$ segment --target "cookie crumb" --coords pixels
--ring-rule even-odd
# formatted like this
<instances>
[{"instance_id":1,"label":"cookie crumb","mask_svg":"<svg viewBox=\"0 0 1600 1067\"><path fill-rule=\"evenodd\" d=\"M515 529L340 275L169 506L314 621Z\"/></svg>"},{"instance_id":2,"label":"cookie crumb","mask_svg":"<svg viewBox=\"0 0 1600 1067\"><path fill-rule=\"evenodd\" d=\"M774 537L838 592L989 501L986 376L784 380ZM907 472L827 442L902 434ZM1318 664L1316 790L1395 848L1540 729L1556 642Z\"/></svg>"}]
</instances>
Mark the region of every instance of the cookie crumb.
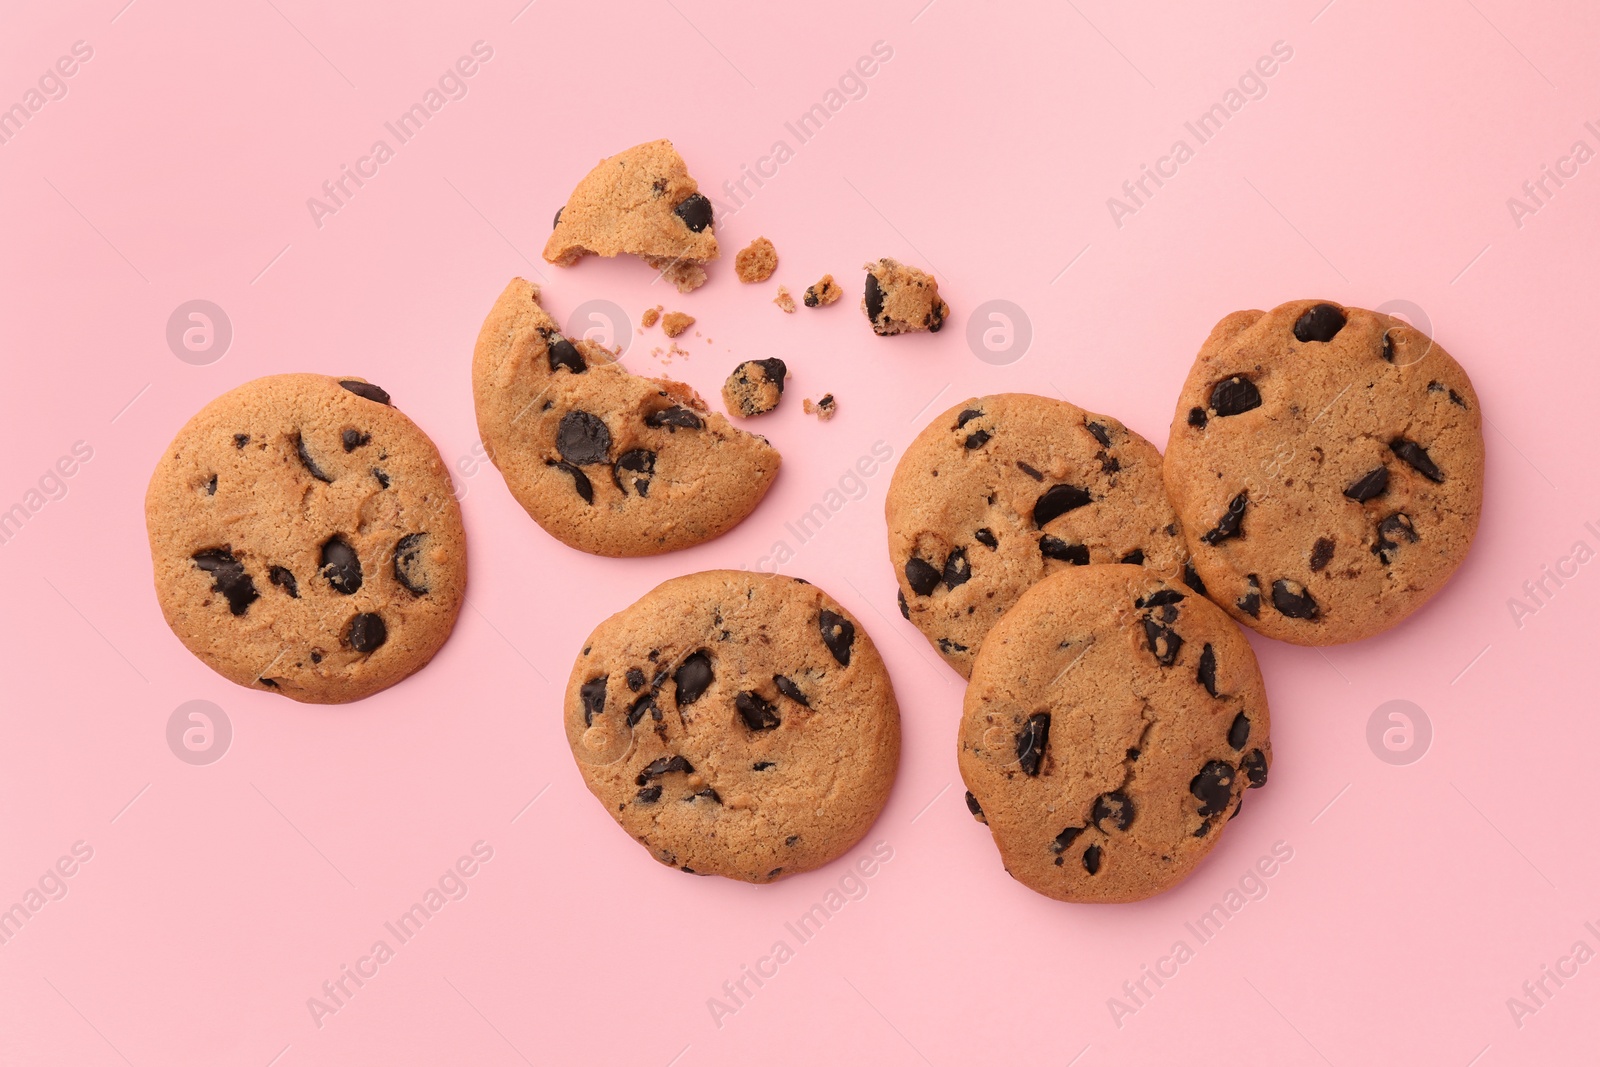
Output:
<instances>
[{"instance_id":1,"label":"cookie crumb","mask_svg":"<svg viewBox=\"0 0 1600 1067\"><path fill-rule=\"evenodd\" d=\"M786 313L791 314L795 312L796 307L795 302L792 296L784 286L780 285L776 296L773 301L780 309Z\"/></svg>"},{"instance_id":2,"label":"cookie crumb","mask_svg":"<svg viewBox=\"0 0 1600 1067\"><path fill-rule=\"evenodd\" d=\"M682 312L666 312L661 319L663 329L667 336L675 338L686 332L696 319Z\"/></svg>"},{"instance_id":3,"label":"cookie crumb","mask_svg":"<svg viewBox=\"0 0 1600 1067\"><path fill-rule=\"evenodd\" d=\"M867 273L862 306L876 334L883 336L919 331L938 332L950 312L948 306L939 296L937 280L925 272L886 257L863 265Z\"/></svg>"},{"instance_id":4,"label":"cookie crumb","mask_svg":"<svg viewBox=\"0 0 1600 1067\"><path fill-rule=\"evenodd\" d=\"M759 283L768 280L773 274L779 260L774 246L770 240L763 236L757 238L748 246L737 253L735 259L735 272L742 283Z\"/></svg>"},{"instance_id":5,"label":"cookie crumb","mask_svg":"<svg viewBox=\"0 0 1600 1067\"><path fill-rule=\"evenodd\" d=\"M663 305L658 305L644 311L641 318L641 325L646 328L653 327L661 317L661 313L663 309Z\"/></svg>"},{"instance_id":6,"label":"cookie crumb","mask_svg":"<svg viewBox=\"0 0 1600 1067\"><path fill-rule=\"evenodd\" d=\"M816 415L819 420L825 422L831 420L837 412L837 405L832 393L827 393L814 402L808 397L803 402L804 413Z\"/></svg>"},{"instance_id":7,"label":"cookie crumb","mask_svg":"<svg viewBox=\"0 0 1600 1067\"><path fill-rule=\"evenodd\" d=\"M781 398L788 371L785 362L777 357L764 360L751 360L740 363L730 374L722 388L722 395L729 412L746 418L776 409Z\"/></svg>"},{"instance_id":8,"label":"cookie crumb","mask_svg":"<svg viewBox=\"0 0 1600 1067\"><path fill-rule=\"evenodd\" d=\"M829 305L837 301L842 296L842 289L836 282L831 274L826 274L817 282L807 288L803 296L803 302L808 307L816 307Z\"/></svg>"}]
</instances>

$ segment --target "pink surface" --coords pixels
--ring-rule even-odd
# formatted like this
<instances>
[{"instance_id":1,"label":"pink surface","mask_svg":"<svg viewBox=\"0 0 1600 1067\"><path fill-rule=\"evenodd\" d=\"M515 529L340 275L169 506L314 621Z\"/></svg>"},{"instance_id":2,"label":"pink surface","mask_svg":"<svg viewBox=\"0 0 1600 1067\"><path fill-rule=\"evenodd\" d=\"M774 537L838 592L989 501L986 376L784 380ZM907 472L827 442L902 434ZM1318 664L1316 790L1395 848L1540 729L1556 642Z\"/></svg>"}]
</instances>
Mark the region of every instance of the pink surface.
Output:
<instances>
[{"instance_id":1,"label":"pink surface","mask_svg":"<svg viewBox=\"0 0 1600 1067\"><path fill-rule=\"evenodd\" d=\"M5 743L0 749L0 906L39 904L0 947L0 1063L43 1064L977 1063L1554 1064L1593 1054L1600 1010L1600 866L1591 840L1600 788L1593 679L1600 488L1593 461L1595 236L1600 218L1600 12L1576 1L1243 2L1161 11L1091 0L1066 5L808 4L801 9L688 0L603 5L503 0L401 14L392 5L95 0L10 12L0 42L0 106L19 101L82 42L0 143L6 386L0 393L0 505L29 515L1 546ZM931 413L984 391L1058 392L1160 441L1196 347L1221 314L1307 296L1406 310L1469 369L1488 415L1488 504L1474 553L1434 604L1382 639L1321 651L1256 640L1274 708L1274 773L1197 874L1175 891L1133 907L1065 907L1012 883L963 805L953 746L962 685L897 615L880 510L892 463ZM190 656L163 625L151 588L141 497L161 448L203 402L256 375L300 370L358 374L385 385L455 467L470 538L470 604L436 662L397 688L349 707L309 707L230 685ZM814 579L861 618L889 662L904 712L905 759L887 811L849 860L766 888L688 877L650 861L585 791L559 729L559 689L587 631L661 579L702 568L769 565L783 542L786 572ZM668 371L712 397L734 360L779 355L794 368L789 402L760 426L786 456L776 488L748 521L720 541L661 558L613 562L568 551L531 524L477 449L467 366L480 319L513 273L538 281L562 321L588 300L683 309L700 319ZM602 154L668 135L710 193L760 167L767 176L718 220L725 254L703 290L682 298L633 260L551 268L538 258L555 207ZM936 269L954 317L938 336L876 340L855 310L862 261L886 254ZM792 292L830 270L846 283L846 303L789 317L731 276L731 252L761 233L776 241ZM167 737L174 709L196 699L220 706L232 730L224 757L205 766L177 759ZM224 309L232 344L180 360L168 344L168 317L196 298ZM1020 307L1032 330L1026 353L977 358L967 331L991 299ZM406 144L385 129L481 40L492 53ZM384 139L394 152L337 211L315 220L306 202ZM442 879L451 898L405 943L385 929ZM1381 760L1392 700L1413 704L1411 746ZM320 1018L307 1004L348 967L371 975ZM1242 85L1236 109L1204 144L1185 126ZM1169 174L1117 213L1107 203L1145 164ZM842 485L843 502L807 540L788 526ZM831 425L803 416L798 400L831 389L841 405ZM786 924L829 901L844 903L803 943ZM630 335L627 365L656 372L654 332ZM835 110L804 143L787 126L817 103ZM893 459L857 484L845 475L877 446ZM1568 175L1528 198L1545 165ZM846 77L881 42L871 77ZM888 856L857 882L850 863Z\"/></svg>"}]
</instances>

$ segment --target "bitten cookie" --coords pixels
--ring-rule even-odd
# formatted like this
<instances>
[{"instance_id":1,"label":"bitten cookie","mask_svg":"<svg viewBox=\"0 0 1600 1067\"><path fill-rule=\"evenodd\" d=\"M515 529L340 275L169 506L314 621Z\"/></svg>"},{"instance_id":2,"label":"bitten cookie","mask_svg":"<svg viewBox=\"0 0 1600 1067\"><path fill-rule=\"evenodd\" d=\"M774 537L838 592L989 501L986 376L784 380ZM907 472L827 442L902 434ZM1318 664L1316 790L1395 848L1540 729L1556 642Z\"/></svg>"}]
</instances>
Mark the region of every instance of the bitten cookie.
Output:
<instances>
[{"instance_id":1,"label":"bitten cookie","mask_svg":"<svg viewBox=\"0 0 1600 1067\"><path fill-rule=\"evenodd\" d=\"M1182 881L1218 841L1226 823L1237 814L1244 788L1265 785L1271 758L1268 709L1262 680L1250 644L1219 608L1179 583L1166 582L1145 568L1109 564L1065 571L1034 585L990 632L972 672L959 733L958 761L974 817L988 825L1007 871L1026 886L1055 899L1078 902L1128 902L1158 894Z\"/></svg>"},{"instance_id":2,"label":"bitten cookie","mask_svg":"<svg viewBox=\"0 0 1600 1067\"><path fill-rule=\"evenodd\" d=\"M478 338L473 363L473 384L478 425L485 450L504 476L511 493L541 527L569 546L604 556L643 556L687 547L720 535L751 513L779 470L780 456L764 438L737 430L685 384L633 375L614 362L607 351L585 340L569 341L538 303L538 287L514 278L491 309Z\"/></svg>"},{"instance_id":3,"label":"bitten cookie","mask_svg":"<svg viewBox=\"0 0 1600 1067\"><path fill-rule=\"evenodd\" d=\"M711 201L702 194L670 140L659 140L636 146L602 161L577 185L564 207L557 212L552 233L542 253L546 261L568 267L589 254L605 257L627 254L639 256L673 282L681 292L689 292L705 282L704 264L718 257Z\"/></svg>"},{"instance_id":4,"label":"bitten cookie","mask_svg":"<svg viewBox=\"0 0 1600 1067\"><path fill-rule=\"evenodd\" d=\"M949 306L939 297L937 280L920 269L902 264L891 258L884 258L864 265L867 272L862 307L877 335L884 336L916 331L938 332L949 313Z\"/></svg>"},{"instance_id":5,"label":"bitten cookie","mask_svg":"<svg viewBox=\"0 0 1600 1067\"><path fill-rule=\"evenodd\" d=\"M898 710L888 673L871 640L847 612L818 588L799 579L740 571L711 571L671 579L599 626L585 643L570 676L565 698L566 735L586 784L616 821L663 863L685 871L763 883L820 866L842 854L865 834L887 799L897 768L900 740Z\"/></svg>"},{"instance_id":6,"label":"bitten cookie","mask_svg":"<svg viewBox=\"0 0 1600 1067\"><path fill-rule=\"evenodd\" d=\"M213 400L187 423L163 454L147 488L146 514L158 600L169 626L190 651L230 681L312 703L342 703L366 697L403 679L427 663L450 634L465 594L466 562L462 522L448 474L432 441L391 404L387 392L360 379L288 374L256 379Z\"/></svg>"},{"instance_id":7,"label":"bitten cookie","mask_svg":"<svg viewBox=\"0 0 1600 1067\"><path fill-rule=\"evenodd\" d=\"M1465 372L1437 343L1403 321L1371 311L1304 299L1267 311L1242 311L1223 318L1203 345L1185 384L1172 425L1165 465L1165 482L1193 549L1196 568L1210 595L1239 621L1266 635L1306 646L1355 641L1386 630L1417 609L1444 585L1465 557L1477 528L1483 492L1484 452L1477 397Z\"/></svg>"},{"instance_id":8,"label":"bitten cookie","mask_svg":"<svg viewBox=\"0 0 1600 1067\"><path fill-rule=\"evenodd\" d=\"M989 629L1032 584L1058 569L1095 563L1139 563L1170 579L1181 579L1187 551L1176 516L1163 491L1160 455L1153 446L1113 418L1087 412L1067 402L1026 394L1003 394L964 401L935 418L907 448L893 475L885 503L890 555L900 587L900 608L953 668L966 677Z\"/></svg>"}]
</instances>

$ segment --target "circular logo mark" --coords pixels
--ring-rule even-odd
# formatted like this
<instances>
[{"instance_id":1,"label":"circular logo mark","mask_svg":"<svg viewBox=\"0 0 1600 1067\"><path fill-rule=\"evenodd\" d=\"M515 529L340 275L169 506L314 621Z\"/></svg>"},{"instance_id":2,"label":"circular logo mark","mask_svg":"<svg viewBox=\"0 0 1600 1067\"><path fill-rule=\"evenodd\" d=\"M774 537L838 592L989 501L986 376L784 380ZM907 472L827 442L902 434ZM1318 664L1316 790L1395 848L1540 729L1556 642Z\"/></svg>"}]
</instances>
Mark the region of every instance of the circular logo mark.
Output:
<instances>
[{"instance_id":1,"label":"circular logo mark","mask_svg":"<svg viewBox=\"0 0 1600 1067\"><path fill-rule=\"evenodd\" d=\"M616 359L621 359L626 353L633 338L632 320L620 305L604 299L596 299L579 304L568 317L564 333L570 339L587 339L609 350L616 350Z\"/></svg>"},{"instance_id":2,"label":"circular logo mark","mask_svg":"<svg viewBox=\"0 0 1600 1067\"><path fill-rule=\"evenodd\" d=\"M1403 357L1397 352L1395 362L1396 366L1408 366L1419 362L1430 352L1433 345L1431 319L1420 305L1408 300L1390 300L1381 304L1373 310L1402 320L1426 336L1429 341L1417 350L1407 352Z\"/></svg>"},{"instance_id":3,"label":"circular logo mark","mask_svg":"<svg viewBox=\"0 0 1600 1067\"><path fill-rule=\"evenodd\" d=\"M183 762L197 766L209 765L222 758L230 746L232 737L231 721L221 707L207 700L191 700L178 706L169 718L166 729L166 737L170 750Z\"/></svg>"},{"instance_id":4,"label":"circular logo mark","mask_svg":"<svg viewBox=\"0 0 1600 1067\"><path fill-rule=\"evenodd\" d=\"M1004 300L989 300L978 306L969 317L966 330L968 343L974 355L983 362L993 365L1007 365L1021 359L1030 346L1032 338L1031 320L1025 311L1015 303Z\"/></svg>"},{"instance_id":5,"label":"circular logo mark","mask_svg":"<svg viewBox=\"0 0 1600 1067\"><path fill-rule=\"evenodd\" d=\"M170 315L166 327L166 336L169 347L177 358L192 365L202 366L217 362L230 347L233 332L230 318L223 309L211 301L196 299L180 304Z\"/></svg>"},{"instance_id":6,"label":"circular logo mark","mask_svg":"<svg viewBox=\"0 0 1600 1067\"><path fill-rule=\"evenodd\" d=\"M1370 716L1366 728L1366 737L1370 749L1382 762L1399 766L1412 764L1421 759L1430 747L1433 733L1430 719L1423 709L1411 701L1396 699L1380 704Z\"/></svg>"}]
</instances>

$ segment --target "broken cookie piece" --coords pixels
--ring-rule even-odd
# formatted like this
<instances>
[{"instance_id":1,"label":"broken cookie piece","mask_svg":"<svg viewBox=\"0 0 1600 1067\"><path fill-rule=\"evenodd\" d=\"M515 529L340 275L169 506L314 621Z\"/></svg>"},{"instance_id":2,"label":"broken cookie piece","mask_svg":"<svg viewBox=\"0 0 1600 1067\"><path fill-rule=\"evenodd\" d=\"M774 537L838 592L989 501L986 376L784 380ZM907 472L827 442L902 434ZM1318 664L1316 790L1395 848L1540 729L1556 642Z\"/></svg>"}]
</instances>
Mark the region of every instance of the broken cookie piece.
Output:
<instances>
[{"instance_id":1,"label":"broken cookie piece","mask_svg":"<svg viewBox=\"0 0 1600 1067\"><path fill-rule=\"evenodd\" d=\"M668 337L675 338L686 332L695 321L693 317L680 312L668 312L661 318L662 328Z\"/></svg>"},{"instance_id":2,"label":"broken cookie piece","mask_svg":"<svg viewBox=\"0 0 1600 1067\"><path fill-rule=\"evenodd\" d=\"M705 283L704 264L718 256L711 201L702 194L670 140L660 140L636 146L602 161L579 183L555 219L554 229L542 253L546 261L568 267L587 255L610 257L627 253L643 259L685 293Z\"/></svg>"},{"instance_id":3,"label":"broken cookie piece","mask_svg":"<svg viewBox=\"0 0 1600 1067\"><path fill-rule=\"evenodd\" d=\"M772 411L779 405L788 371L785 362L778 358L745 361L737 366L723 385L722 395L729 412L745 418Z\"/></svg>"},{"instance_id":4,"label":"broken cookie piece","mask_svg":"<svg viewBox=\"0 0 1600 1067\"><path fill-rule=\"evenodd\" d=\"M807 307L815 307L824 306L834 303L841 297L843 290L836 282L831 274L826 274L817 282L807 288L803 296L803 301Z\"/></svg>"},{"instance_id":5,"label":"broken cookie piece","mask_svg":"<svg viewBox=\"0 0 1600 1067\"><path fill-rule=\"evenodd\" d=\"M653 327L660 319L662 311L662 305L655 305L657 306L645 310L641 317L641 326L646 328Z\"/></svg>"},{"instance_id":6,"label":"broken cookie piece","mask_svg":"<svg viewBox=\"0 0 1600 1067\"><path fill-rule=\"evenodd\" d=\"M780 285L776 296L773 301L780 309L786 313L791 314L795 312L796 306L793 298L785 286Z\"/></svg>"},{"instance_id":7,"label":"broken cookie piece","mask_svg":"<svg viewBox=\"0 0 1600 1067\"><path fill-rule=\"evenodd\" d=\"M748 246L737 253L735 260L735 273L742 283L757 283L764 282L772 276L778 263L777 253L771 241L763 236L757 238Z\"/></svg>"},{"instance_id":8,"label":"broken cookie piece","mask_svg":"<svg viewBox=\"0 0 1600 1067\"><path fill-rule=\"evenodd\" d=\"M864 265L867 272L862 306L876 334L884 336L917 331L938 332L949 313L948 305L939 297L937 280L925 272L887 257Z\"/></svg>"},{"instance_id":9,"label":"broken cookie piece","mask_svg":"<svg viewBox=\"0 0 1600 1067\"><path fill-rule=\"evenodd\" d=\"M837 404L832 394L828 392L815 402L808 398L803 401L803 409L806 414L815 414L820 421L830 421L837 412Z\"/></svg>"}]
</instances>

